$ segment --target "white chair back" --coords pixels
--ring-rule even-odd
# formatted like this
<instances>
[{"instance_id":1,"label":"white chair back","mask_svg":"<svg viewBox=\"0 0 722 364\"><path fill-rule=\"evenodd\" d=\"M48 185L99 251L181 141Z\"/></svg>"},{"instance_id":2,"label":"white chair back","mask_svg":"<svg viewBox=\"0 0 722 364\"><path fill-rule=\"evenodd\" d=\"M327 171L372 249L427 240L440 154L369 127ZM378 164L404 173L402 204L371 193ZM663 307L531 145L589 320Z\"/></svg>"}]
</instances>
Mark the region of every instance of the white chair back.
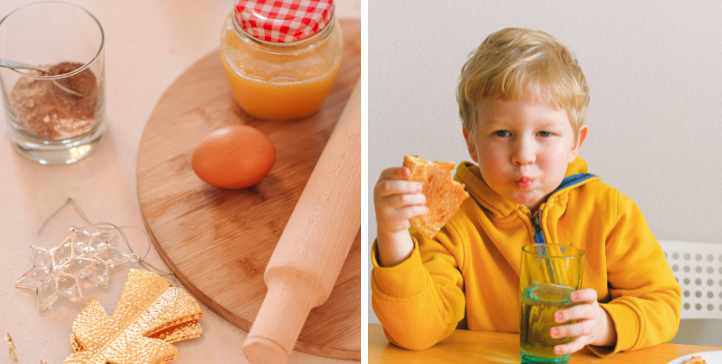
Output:
<instances>
[{"instance_id":1,"label":"white chair back","mask_svg":"<svg viewBox=\"0 0 722 364\"><path fill-rule=\"evenodd\" d=\"M681 319L722 319L722 244L716 243L706 243L671 241L659 241L667 260L682 290L682 298Z\"/></svg>"}]
</instances>

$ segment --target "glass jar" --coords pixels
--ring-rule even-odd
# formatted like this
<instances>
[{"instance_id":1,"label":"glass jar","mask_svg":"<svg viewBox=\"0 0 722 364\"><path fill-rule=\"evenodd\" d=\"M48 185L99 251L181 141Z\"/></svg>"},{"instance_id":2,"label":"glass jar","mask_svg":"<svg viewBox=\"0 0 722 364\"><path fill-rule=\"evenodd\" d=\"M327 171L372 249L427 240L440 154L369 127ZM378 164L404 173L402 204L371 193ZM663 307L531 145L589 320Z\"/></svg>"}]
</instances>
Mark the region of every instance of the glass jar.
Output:
<instances>
[{"instance_id":1,"label":"glass jar","mask_svg":"<svg viewBox=\"0 0 722 364\"><path fill-rule=\"evenodd\" d=\"M220 54L225 75L235 100L250 115L265 119L295 119L307 117L318 110L328 95L337 77L341 63L343 50L343 38L341 28L333 14L333 5L332 0L317 1L327 3L330 7L326 16L327 23L314 33L293 37L294 30L298 34L300 30L287 27L281 35L276 31L273 38L268 34L264 35L262 28L272 22L284 21L288 24L288 15L283 19L274 19L266 13L259 15L260 11L253 11L251 16L258 15L253 25L249 25L248 13L243 14L241 7L250 1L240 0L235 7L235 11L226 19L221 34ZM284 3L301 2L298 0L283 0ZM278 41L285 35L290 42ZM252 3L264 5L262 1L256 1Z\"/></svg>"},{"instance_id":2,"label":"glass jar","mask_svg":"<svg viewBox=\"0 0 722 364\"><path fill-rule=\"evenodd\" d=\"M5 117L10 129L8 135L13 147L23 155L44 164L63 164L72 163L86 157L100 145L106 128L104 120L105 109L104 74L104 32L98 20L86 10L78 6L61 2L46 1L33 3L17 9L0 20L0 58L13 62L12 68L0 68L0 82L4 103Z\"/></svg>"}]
</instances>

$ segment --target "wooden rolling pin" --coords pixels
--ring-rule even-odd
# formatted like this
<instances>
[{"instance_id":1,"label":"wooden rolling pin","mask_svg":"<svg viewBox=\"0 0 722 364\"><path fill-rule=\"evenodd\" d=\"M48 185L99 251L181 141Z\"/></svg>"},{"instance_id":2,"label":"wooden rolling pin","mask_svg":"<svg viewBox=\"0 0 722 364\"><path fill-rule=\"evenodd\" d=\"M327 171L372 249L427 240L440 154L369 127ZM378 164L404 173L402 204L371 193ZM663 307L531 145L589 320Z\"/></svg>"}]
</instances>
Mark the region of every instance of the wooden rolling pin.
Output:
<instances>
[{"instance_id":1,"label":"wooden rolling pin","mask_svg":"<svg viewBox=\"0 0 722 364\"><path fill-rule=\"evenodd\" d=\"M286 363L311 309L324 303L328 298L337 279L360 226L361 212L361 98L359 81L345 107L279 240L266 269L264 278L268 291L243 347L243 353L250 362L256 364Z\"/></svg>"}]
</instances>

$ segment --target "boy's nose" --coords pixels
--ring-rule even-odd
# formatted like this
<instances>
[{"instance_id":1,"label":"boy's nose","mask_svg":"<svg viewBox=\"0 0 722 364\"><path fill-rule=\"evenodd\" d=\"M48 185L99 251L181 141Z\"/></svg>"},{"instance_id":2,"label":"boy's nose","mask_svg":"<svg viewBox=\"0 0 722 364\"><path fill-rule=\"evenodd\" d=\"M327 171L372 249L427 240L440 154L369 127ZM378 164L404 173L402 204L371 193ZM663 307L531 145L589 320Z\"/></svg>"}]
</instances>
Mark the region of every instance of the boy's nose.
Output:
<instances>
[{"instance_id":1,"label":"boy's nose","mask_svg":"<svg viewBox=\"0 0 722 364\"><path fill-rule=\"evenodd\" d=\"M525 138L520 138L514 146L514 150L512 152L512 163L520 165L534 164L536 156L534 148L533 143Z\"/></svg>"}]
</instances>

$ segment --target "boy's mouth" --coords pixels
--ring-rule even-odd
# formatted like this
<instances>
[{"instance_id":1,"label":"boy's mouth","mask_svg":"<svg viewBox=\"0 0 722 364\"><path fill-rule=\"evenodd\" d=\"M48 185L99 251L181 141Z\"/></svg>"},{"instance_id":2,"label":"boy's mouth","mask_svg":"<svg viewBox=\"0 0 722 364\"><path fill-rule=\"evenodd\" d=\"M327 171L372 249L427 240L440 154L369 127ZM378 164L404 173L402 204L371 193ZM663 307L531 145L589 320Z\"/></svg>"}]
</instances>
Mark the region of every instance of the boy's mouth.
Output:
<instances>
[{"instance_id":1,"label":"boy's mouth","mask_svg":"<svg viewBox=\"0 0 722 364\"><path fill-rule=\"evenodd\" d=\"M521 178L514 181L517 187L521 189L525 189L529 188L533 184L534 180L528 177L521 177Z\"/></svg>"}]
</instances>

